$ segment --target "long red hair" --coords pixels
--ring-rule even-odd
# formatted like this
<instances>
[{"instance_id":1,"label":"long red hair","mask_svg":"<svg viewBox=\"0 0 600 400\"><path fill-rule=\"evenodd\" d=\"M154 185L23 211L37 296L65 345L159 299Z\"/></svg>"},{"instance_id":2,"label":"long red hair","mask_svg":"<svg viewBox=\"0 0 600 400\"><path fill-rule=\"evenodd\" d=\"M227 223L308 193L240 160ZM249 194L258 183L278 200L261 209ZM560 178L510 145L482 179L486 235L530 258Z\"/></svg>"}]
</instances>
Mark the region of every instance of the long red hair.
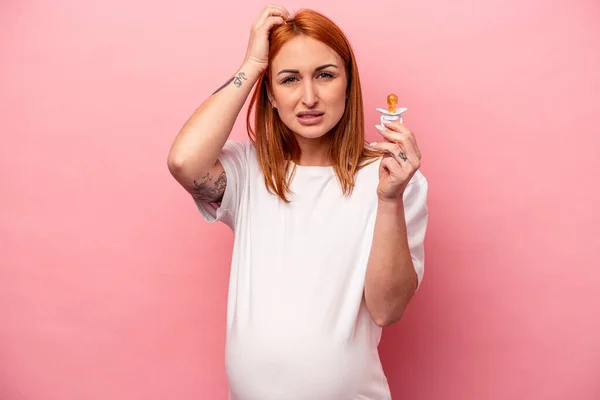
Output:
<instances>
[{"instance_id":1,"label":"long red hair","mask_svg":"<svg viewBox=\"0 0 600 400\"><path fill-rule=\"evenodd\" d=\"M365 147L363 103L360 81L354 53L348 40L339 27L332 21L320 13L310 10L301 10L291 19L271 30L269 53L269 60L273 59L285 43L298 36L305 35L322 42L334 50L344 62L348 81L346 107L341 119L329 133L330 137L329 155L333 163L333 167L344 194L349 196L354 188L356 172L370 161L374 161L380 154ZM289 185L293 173L291 161L295 163L299 161L301 151L293 133L281 120L269 102L268 93L270 80L268 67L258 80L250 102L247 117L248 134L255 147L259 163L263 172L267 189L275 193L285 202L289 202L287 195L291 193ZM251 115L254 111L254 130L251 123Z\"/></svg>"}]
</instances>

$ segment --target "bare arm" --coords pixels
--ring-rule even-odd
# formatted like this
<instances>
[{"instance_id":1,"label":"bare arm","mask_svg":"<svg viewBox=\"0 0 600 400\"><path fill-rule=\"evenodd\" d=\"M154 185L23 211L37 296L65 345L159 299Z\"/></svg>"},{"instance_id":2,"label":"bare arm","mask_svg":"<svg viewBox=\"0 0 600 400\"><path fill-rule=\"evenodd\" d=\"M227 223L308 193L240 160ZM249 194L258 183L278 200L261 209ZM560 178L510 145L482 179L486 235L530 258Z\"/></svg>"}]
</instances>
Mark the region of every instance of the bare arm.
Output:
<instances>
[{"instance_id":1,"label":"bare arm","mask_svg":"<svg viewBox=\"0 0 600 400\"><path fill-rule=\"evenodd\" d=\"M269 32L273 26L284 23L284 17L289 17L289 13L281 6L267 5L263 9L253 25L245 59L242 65L230 79L210 96L192 115L186 122L176 137L171 147L167 162L169 170L175 179L195 198L220 203L226 187L227 179L223 168L218 159L231 132L238 115L252 88L268 65Z\"/></svg>"},{"instance_id":2,"label":"bare arm","mask_svg":"<svg viewBox=\"0 0 600 400\"><path fill-rule=\"evenodd\" d=\"M226 184L226 177L222 165L217 160L230 134L236 119L252 88L262 72L261 67L249 61L244 63L234 76L223 85L198 108L186 122L175 139L170 150L167 161L169 170L175 179L195 198L216 202L220 201L225 190Z\"/></svg>"},{"instance_id":3,"label":"bare arm","mask_svg":"<svg viewBox=\"0 0 600 400\"><path fill-rule=\"evenodd\" d=\"M365 281L365 300L370 313L376 324L383 327L399 321L416 290L423 270L424 251L423 247L428 218L427 197L428 186L425 178L420 174L413 180L421 164L421 154L414 134L400 122L396 121L387 124L380 132L386 141L371 144L371 147L382 151L383 155L379 170L378 203L374 232Z\"/></svg>"},{"instance_id":4,"label":"bare arm","mask_svg":"<svg viewBox=\"0 0 600 400\"><path fill-rule=\"evenodd\" d=\"M401 202L397 204L379 201L371 252L368 264L365 286L365 298L371 314L376 324L382 327L393 324L399 320L414 294L418 282L412 260L408 242L406 222L403 203Z\"/></svg>"}]
</instances>

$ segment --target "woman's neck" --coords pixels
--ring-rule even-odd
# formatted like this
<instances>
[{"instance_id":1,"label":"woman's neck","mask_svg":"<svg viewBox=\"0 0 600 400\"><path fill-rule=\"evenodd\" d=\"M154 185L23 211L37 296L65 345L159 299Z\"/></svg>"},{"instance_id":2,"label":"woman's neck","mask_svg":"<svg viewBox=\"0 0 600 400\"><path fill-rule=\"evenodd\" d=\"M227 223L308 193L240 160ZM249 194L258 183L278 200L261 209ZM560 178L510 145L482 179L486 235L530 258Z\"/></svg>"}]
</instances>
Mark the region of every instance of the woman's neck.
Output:
<instances>
[{"instance_id":1,"label":"woman's neck","mask_svg":"<svg viewBox=\"0 0 600 400\"><path fill-rule=\"evenodd\" d=\"M332 164L329 151L329 138L325 136L318 138L312 139L296 136L297 141L301 151L300 160L295 164L302 166L331 166Z\"/></svg>"}]
</instances>

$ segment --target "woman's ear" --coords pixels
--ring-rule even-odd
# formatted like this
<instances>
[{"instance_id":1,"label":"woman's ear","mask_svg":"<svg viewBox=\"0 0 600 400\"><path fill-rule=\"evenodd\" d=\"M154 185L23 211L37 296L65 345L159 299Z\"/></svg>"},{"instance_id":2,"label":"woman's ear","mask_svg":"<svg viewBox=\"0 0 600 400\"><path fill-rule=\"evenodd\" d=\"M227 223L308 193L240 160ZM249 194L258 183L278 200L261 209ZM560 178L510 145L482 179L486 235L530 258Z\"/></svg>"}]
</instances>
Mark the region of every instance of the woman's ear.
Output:
<instances>
[{"instance_id":1,"label":"woman's ear","mask_svg":"<svg viewBox=\"0 0 600 400\"><path fill-rule=\"evenodd\" d=\"M268 99L271 104L272 108L276 109L276 103L273 95L271 89L271 85L270 85L268 73L265 77L266 79L265 86Z\"/></svg>"},{"instance_id":2,"label":"woman's ear","mask_svg":"<svg viewBox=\"0 0 600 400\"><path fill-rule=\"evenodd\" d=\"M274 109L276 109L276 103L274 98L269 88L267 86L267 93L268 99Z\"/></svg>"}]
</instances>

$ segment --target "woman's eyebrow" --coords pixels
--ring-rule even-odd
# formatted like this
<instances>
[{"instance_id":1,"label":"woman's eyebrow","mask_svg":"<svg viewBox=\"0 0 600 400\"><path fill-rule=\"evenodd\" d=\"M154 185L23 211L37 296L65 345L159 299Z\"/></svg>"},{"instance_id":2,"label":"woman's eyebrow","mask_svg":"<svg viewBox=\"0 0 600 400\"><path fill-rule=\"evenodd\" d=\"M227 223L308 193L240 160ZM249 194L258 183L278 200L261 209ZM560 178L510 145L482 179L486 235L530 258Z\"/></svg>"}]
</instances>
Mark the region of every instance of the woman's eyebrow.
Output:
<instances>
[{"instance_id":1,"label":"woman's eyebrow","mask_svg":"<svg viewBox=\"0 0 600 400\"><path fill-rule=\"evenodd\" d=\"M338 68L338 66L334 64L326 64L315 68L315 71L319 71L326 68L331 67ZM299 70L289 69L284 69L278 72L280 73L276 74L279 75L283 73L293 73L298 74L299 72Z\"/></svg>"}]
</instances>

